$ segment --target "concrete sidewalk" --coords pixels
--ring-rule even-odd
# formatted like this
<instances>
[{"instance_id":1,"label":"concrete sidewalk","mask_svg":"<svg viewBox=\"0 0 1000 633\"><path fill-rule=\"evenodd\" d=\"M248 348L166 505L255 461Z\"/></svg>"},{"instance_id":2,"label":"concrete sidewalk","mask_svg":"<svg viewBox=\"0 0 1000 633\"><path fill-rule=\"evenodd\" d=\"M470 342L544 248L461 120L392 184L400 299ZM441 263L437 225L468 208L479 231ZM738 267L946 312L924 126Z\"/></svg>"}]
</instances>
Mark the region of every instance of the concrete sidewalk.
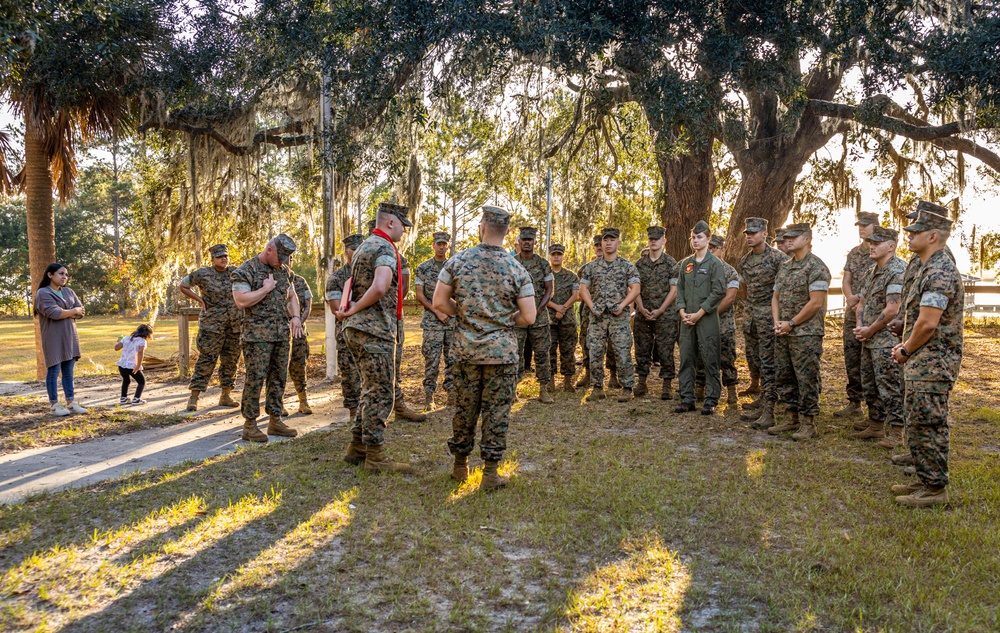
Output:
<instances>
[{"instance_id":1,"label":"concrete sidewalk","mask_svg":"<svg viewBox=\"0 0 1000 633\"><path fill-rule=\"evenodd\" d=\"M85 485L156 467L169 466L189 461L198 461L235 451L238 446L252 444L241 440L242 419L238 408L212 408L219 395L219 388L211 388L202 399L197 419L162 428L150 429L124 435L106 437L79 443L26 450L0 457L0 504L17 503L30 494ZM296 413L285 419L287 424L299 431L299 436L323 428L346 428L349 414L341 407L340 387L327 382L323 382L310 387L310 404L315 414L306 417ZM144 397L149 403L140 407L143 411L192 415L184 412L189 392L183 384L150 385ZM77 390L77 400L85 407L118 405L118 382L101 381L94 384L81 385ZM16 395L44 395L44 385L40 389L30 386L16 389ZM293 393L285 398L286 407L291 413L298 410L297 396ZM15 389L0 388L0 395L13 395ZM207 412L215 414L208 418L200 417ZM270 441L289 441L284 438L275 438ZM260 426L266 428L266 415Z\"/></svg>"}]
</instances>

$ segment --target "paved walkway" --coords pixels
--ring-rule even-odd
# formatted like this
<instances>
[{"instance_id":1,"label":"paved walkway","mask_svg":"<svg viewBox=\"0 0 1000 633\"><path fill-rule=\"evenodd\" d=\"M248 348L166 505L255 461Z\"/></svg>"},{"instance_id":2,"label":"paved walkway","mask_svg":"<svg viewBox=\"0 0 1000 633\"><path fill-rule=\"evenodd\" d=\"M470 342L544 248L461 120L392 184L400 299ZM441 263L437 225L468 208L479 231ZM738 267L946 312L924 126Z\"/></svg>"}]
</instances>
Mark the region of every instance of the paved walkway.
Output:
<instances>
[{"instance_id":1,"label":"paved walkway","mask_svg":"<svg viewBox=\"0 0 1000 633\"><path fill-rule=\"evenodd\" d=\"M201 398L199 416L209 411L216 415L166 427L101 438L79 443L26 450L0 457L0 504L16 503L32 493L82 486L139 471L191 461L198 461L235 451L238 446L249 444L240 440L242 424L239 409L211 407L218 400L219 388L212 388ZM349 413L341 407L340 387L324 382L310 388L310 401L314 414L306 417L296 413L286 420L300 435L320 429L346 427ZM143 406L144 411L192 415L184 412L189 392L182 383L150 384L144 395L149 404ZM77 390L77 399L84 406L113 406L118 403L118 381L101 381L81 385ZM0 395L44 395L44 386L7 383L0 385ZM293 392L284 402L291 413L298 410L297 398ZM270 441L288 441L284 437Z\"/></svg>"}]
</instances>

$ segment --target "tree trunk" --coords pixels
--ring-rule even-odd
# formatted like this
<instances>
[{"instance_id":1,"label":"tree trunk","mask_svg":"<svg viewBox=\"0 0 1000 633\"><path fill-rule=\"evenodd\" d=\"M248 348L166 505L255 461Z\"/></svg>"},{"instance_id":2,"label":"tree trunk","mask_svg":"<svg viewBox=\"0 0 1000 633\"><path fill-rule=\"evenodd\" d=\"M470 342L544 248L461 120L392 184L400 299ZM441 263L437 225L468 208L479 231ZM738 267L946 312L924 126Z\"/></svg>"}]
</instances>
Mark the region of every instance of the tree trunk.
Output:
<instances>
[{"instance_id":1,"label":"tree trunk","mask_svg":"<svg viewBox=\"0 0 1000 633\"><path fill-rule=\"evenodd\" d=\"M709 220L715 185L715 178L711 143L706 148L697 150L693 154L677 156L665 156L658 153L657 160L664 185L664 198L660 216L666 231L665 251L678 260L691 254L690 239L690 230L698 220Z\"/></svg>"},{"instance_id":2,"label":"tree trunk","mask_svg":"<svg viewBox=\"0 0 1000 633\"><path fill-rule=\"evenodd\" d=\"M47 266L56 261L54 234L53 187L49 158L43 131L25 117L25 162L24 166L26 201L27 231L32 292L36 290ZM35 322L36 377L39 381L45 378L46 369L41 344L41 337L37 316Z\"/></svg>"}]
</instances>

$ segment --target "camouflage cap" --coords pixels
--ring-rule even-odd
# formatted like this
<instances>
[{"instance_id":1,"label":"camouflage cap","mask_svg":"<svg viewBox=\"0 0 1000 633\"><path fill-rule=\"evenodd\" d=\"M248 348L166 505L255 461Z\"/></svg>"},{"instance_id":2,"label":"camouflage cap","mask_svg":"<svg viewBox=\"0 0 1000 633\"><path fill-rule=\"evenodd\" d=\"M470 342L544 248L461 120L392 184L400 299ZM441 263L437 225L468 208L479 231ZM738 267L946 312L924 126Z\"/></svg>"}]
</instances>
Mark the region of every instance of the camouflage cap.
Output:
<instances>
[{"instance_id":1,"label":"camouflage cap","mask_svg":"<svg viewBox=\"0 0 1000 633\"><path fill-rule=\"evenodd\" d=\"M519 232L519 239L529 239L534 240L536 237L537 229L534 227L524 226L526 227L520 227Z\"/></svg>"},{"instance_id":2,"label":"camouflage cap","mask_svg":"<svg viewBox=\"0 0 1000 633\"><path fill-rule=\"evenodd\" d=\"M409 209L405 206L387 203L380 203L378 209L378 213L387 213L392 215L399 219L405 227L413 227L412 223L408 218Z\"/></svg>"},{"instance_id":3,"label":"camouflage cap","mask_svg":"<svg viewBox=\"0 0 1000 633\"><path fill-rule=\"evenodd\" d=\"M647 230L648 239L653 240L657 240L663 238L665 234L665 229L660 226L649 226Z\"/></svg>"},{"instance_id":4,"label":"camouflage cap","mask_svg":"<svg viewBox=\"0 0 1000 633\"><path fill-rule=\"evenodd\" d=\"M785 236L785 228L781 227L775 231L775 235L774 238L776 242L780 242L784 240Z\"/></svg>"},{"instance_id":5,"label":"camouflage cap","mask_svg":"<svg viewBox=\"0 0 1000 633\"><path fill-rule=\"evenodd\" d=\"M376 221L373 217L373 219L369 220L367 226L369 234L373 232L376 226Z\"/></svg>"},{"instance_id":6,"label":"camouflage cap","mask_svg":"<svg viewBox=\"0 0 1000 633\"><path fill-rule=\"evenodd\" d=\"M783 237L786 239L797 237L803 234L810 234L811 236L812 229L811 225L807 223L795 223L787 225L784 229Z\"/></svg>"},{"instance_id":7,"label":"camouflage cap","mask_svg":"<svg viewBox=\"0 0 1000 633\"><path fill-rule=\"evenodd\" d=\"M710 238L709 245L716 248L723 248L725 245L725 239L721 236L717 234L713 234Z\"/></svg>"},{"instance_id":8,"label":"camouflage cap","mask_svg":"<svg viewBox=\"0 0 1000 633\"><path fill-rule=\"evenodd\" d=\"M762 231L766 231L768 227L768 219L757 217L752 217L745 220L745 228L744 233L747 234L757 233Z\"/></svg>"},{"instance_id":9,"label":"camouflage cap","mask_svg":"<svg viewBox=\"0 0 1000 633\"><path fill-rule=\"evenodd\" d=\"M228 246L224 244L216 244L209 249L212 258L224 257L228 257Z\"/></svg>"},{"instance_id":10,"label":"camouflage cap","mask_svg":"<svg viewBox=\"0 0 1000 633\"><path fill-rule=\"evenodd\" d=\"M866 241L877 243L891 241L895 242L898 241L898 230L880 226L876 226L873 231L872 235L868 237Z\"/></svg>"},{"instance_id":11,"label":"camouflage cap","mask_svg":"<svg viewBox=\"0 0 1000 633\"><path fill-rule=\"evenodd\" d=\"M342 242L346 249L355 250L360 246L364 239L363 235L357 234L353 234L343 238Z\"/></svg>"},{"instance_id":12,"label":"camouflage cap","mask_svg":"<svg viewBox=\"0 0 1000 633\"><path fill-rule=\"evenodd\" d=\"M775 243L775 236L773 235L768 235L766 238L766 243L773 246Z\"/></svg>"},{"instance_id":13,"label":"camouflage cap","mask_svg":"<svg viewBox=\"0 0 1000 633\"><path fill-rule=\"evenodd\" d=\"M483 215L482 220L499 226L509 226L511 216L509 212L499 207L493 206L482 206Z\"/></svg>"},{"instance_id":14,"label":"camouflage cap","mask_svg":"<svg viewBox=\"0 0 1000 633\"><path fill-rule=\"evenodd\" d=\"M920 210L925 209L946 217L949 215L947 208L930 202L921 200L919 201L915 210L905 215L905 218L911 220L916 220Z\"/></svg>"},{"instance_id":15,"label":"camouflage cap","mask_svg":"<svg viewBox=\"0 0 1000 633\"><path fill-rule=\"evenodd\" d=\"M854 226L865 226L874 224L876 225L880 224L879 214L872 212L860 212L857 216L857 220Z\"/></svg>"},{"instance_id":16,"label":"camouflage cap","mask_svg":"<svg viewBox=\"0 0 1000 633\"><path fill-rule=\"evenodd\" d=\"M615 239L620 239L620 230L616 228L610 227L605 227L602 231L601 236L602 240L608 237L611 237Z\"/></svg>"},{"instance_id":17,"label":"camouflage cap","mask_svg":"<svg viewBox=\"0 0 1000 633\"><path fill-rule=\"evenodd\" d=\"M702 233L709 235L711 234L710 228L707 222L703 220L699 220L690 231L695 234Z\"/></svg>"},{"instance_id":18,"label":"camouflage cap","mask_svg":"<svg viewBox=\"0 0 1000 633\"><path fill-rule=\"evenodd\" d=\"M603 240L603 236L600 234L593 236L593 245L596 246L600 246Z\"/></svg>"},{"instance_id":19,"label":"camouflage cap","mask_svg":"<svg viewBox=\"0 0 1000 633\"><path fill-rule=\"evenodd\" d=\"M952 221L947 217L918 204L917 217L913 224L904 227L904 230L911 232L920 232L935 229L951 231L952 227ZM942 208L937 205L932 205L933 207Z\"/></svg>"},{"instance_id":20,"label":"camouflage cap","mask_svg":"<svg viewBox=\"0 0 1000 633\"><path fill-rule=\"evenodd\" d=\"M293 240L285 234L280 234L272 240L277 251L279 261L283 264L288 264L291 256L296 251L296 246Z\"/></svg>"},{"instance_id":21,"label":"camouflage cap","mask_svg":"<svg viewBox=\"0 0 1000 633\"><path fill-rule=\"evenodd\" d=\"M443 232L435 232L433 235L433 242L437 243L443 242L450 243L451 239L450 233L441 231Z\"/></svg>"},{"instance_id":22,"label":"camouflage cap","mask_svg":"<svg viewBox=\"0 0 1000 633\"><path fill-rule=\"evenodd\" d=\"M548 250L550 255L555 254L565 254L565 249L564 245L556 243L551 245Z\"/></svg>"}]
</instances>

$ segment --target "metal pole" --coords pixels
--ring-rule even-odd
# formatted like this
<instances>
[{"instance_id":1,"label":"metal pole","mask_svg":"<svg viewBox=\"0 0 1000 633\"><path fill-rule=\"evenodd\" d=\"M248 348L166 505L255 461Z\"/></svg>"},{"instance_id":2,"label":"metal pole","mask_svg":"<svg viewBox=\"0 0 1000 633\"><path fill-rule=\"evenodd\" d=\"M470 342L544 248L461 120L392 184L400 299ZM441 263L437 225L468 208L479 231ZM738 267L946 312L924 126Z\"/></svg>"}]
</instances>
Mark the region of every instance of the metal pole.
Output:
<instances>
[{"instance_id":1,"label":"metal pole","mask_svg":"<svg viewBox=\"0 0 1000 633\"><path fill-rule=\"evenodd\" d=\"M329 131L330 111L331 105L329 97L329 78L324 74L321 79L320 131L322 136L323 208L323 215L325 234L324 254L326 258L326 272L329 277L335 270L335 221L333 212L335 195L335 180L332 176ZM336 319L328 303L324 300L326 365L326 379L332 379L338 376L337 347L335 332Z\"/></svg>"},{"instance_id":2,"label":"metal pole","mask_svg":"<svg viewBox=\"0 0 1000 633\"><path fill-rule=\"evenodd\" d=\"M547 197L546 201L547 207L546 236L546 255L548 254L548 250L552 243L551 235L552 231L552 167L548 168L546 183L547 189Z\"/></svg>"}]
</instances>

